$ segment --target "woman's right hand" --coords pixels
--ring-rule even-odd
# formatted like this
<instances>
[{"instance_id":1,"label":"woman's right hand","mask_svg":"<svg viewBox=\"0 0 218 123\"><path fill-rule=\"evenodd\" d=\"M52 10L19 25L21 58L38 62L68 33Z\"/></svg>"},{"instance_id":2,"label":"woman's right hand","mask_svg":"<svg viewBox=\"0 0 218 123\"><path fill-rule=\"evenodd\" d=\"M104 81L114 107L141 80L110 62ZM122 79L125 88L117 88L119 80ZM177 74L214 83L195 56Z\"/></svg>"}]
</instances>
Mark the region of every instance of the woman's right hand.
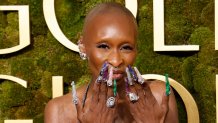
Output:
<instances>
[{"instance_id":1,"label":"woman's right hand","mask_svg":"<svg viewBox=\"0 0 218 123\"><path fill-rule=\"evenodd\" d=\"M79 123L90 123L90 121L97 123L104 123L102 122L108 123L112 123L116 117L115 115L116 107L115 109L116 105L112 108L110 108L106 106L107 99L112 96L113 96L113 91L111 87L107 87L107 83L103 82L95 82L93 86L92 94L92 98L88 100L87 101L85 106L83 109L81 101L76 105L77 111L77 116ZM118 99L116 99L115 104L117 100ZM115 98L117 98L116 96Z\"/></svg>"}]
</instances>

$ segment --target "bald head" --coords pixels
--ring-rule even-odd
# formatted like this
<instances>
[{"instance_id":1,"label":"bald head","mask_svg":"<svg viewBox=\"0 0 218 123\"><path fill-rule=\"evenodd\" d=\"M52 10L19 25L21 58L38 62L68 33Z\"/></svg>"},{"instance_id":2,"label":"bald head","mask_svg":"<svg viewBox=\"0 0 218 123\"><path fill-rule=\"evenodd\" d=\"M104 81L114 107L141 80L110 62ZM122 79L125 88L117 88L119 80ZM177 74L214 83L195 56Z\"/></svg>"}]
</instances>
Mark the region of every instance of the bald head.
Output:
<instances>
[{"instance_id":1,"label":"bald head","mask_svg":"<svg viewBox=\"0 0 218 123\"><path fill-rule=\"evenodd\" d=\"M106 61L108 61L110 65L115 66L119 66L124 72L127 65L133 65L137 52L136 46L137 42L137 27L135 19L131 12L127 9L119 4L115 3L104 3L98 5L89 12L85 20L83 31L83 35L80 40L79 46L80 52L85 53L88 59L88 63L92 72L93 77L97 79L102 64Z\"/></svg>"},{"instance_id":2,"label":"bald head","mask_svg":"<svg viewBox=\"0 0 218 123\"><path fill-rule=\"evenodd\" d=\"M134 15L125 7L120 4L116 3L109 2L105 3L102 3L93 8L87 15L85 21L83 29L83 35L85 31L87 26L90 24L92 24L92 20L96 18L98 16L116 15L120 16L124 16L134 23L135 27L134 29L137 31L137 25ZM116 19L115 17L114 19Z\"/></svg>"}]
</instances>

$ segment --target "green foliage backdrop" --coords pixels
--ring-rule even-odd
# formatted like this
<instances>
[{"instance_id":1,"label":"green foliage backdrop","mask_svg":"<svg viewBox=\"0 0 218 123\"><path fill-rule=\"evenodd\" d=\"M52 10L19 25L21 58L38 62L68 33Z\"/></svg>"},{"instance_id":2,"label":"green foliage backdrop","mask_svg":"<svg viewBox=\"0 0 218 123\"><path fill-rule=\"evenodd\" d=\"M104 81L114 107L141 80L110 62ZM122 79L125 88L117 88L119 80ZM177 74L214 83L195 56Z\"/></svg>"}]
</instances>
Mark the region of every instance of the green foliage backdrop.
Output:
<instances>
[{"instance_id":1,"label":"green foliage backdrop","mask_svg":"<svg viewBox=\"0 0 218 123\"><path fill-rule=\"evenodd\" d=\"M218 52L214 50L214 0L165 0L165 43L174 45L181 44L195 44L200 45L200 51L196 52L153 52L153 15L152 0L138 0L139 9L137 19L139 27L139 36L138 40L139 55L135 64L143 74L147 74L151 73L160 74L168 73L171 77L178 81L190 91L198 105L201 123L214 123L216 119L215 88L215 75L218 74ZM58 75L64 77L64 91L66 94L69 90L70 81L75 80L79 86L88 79L89 72L87 69L87 64L79 58L78 54L66 48L57 41L52 35L48 29L44 19L42 7L42 0L0 0L0 5L29 5L30 9L31 39L31 45L24 49L15 53L4 55L0 55L0 74L12 75L28 81L28 88L24 88L19 85L7 80L0 80L0 123L7 119L34 119L34 123L43 123L43 111L46 104L51 98L51 86L52 76ZM76 43L80 34L85 16L90 9L98 3L109 1L115 1L124 4L124 0L55 0L55 6L58 22L63 32L72 42ZM18 44L18 35L19 31L18 26L18 16L16 12L12 12L0 11L0 49L14 46ZM186 113L180 97L176 94L178 103L180 123L186 123Z\"/></svg>"}]
</instances>

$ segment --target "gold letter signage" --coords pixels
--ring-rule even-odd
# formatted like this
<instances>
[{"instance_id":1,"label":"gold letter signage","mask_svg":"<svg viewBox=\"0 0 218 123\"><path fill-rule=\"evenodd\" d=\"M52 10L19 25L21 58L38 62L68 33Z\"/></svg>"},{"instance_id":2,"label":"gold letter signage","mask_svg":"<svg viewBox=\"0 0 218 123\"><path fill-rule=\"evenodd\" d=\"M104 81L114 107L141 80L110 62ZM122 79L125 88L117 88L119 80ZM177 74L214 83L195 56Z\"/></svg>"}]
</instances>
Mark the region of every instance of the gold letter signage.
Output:
<instances>
[{"instance_id":1,"label":"gold letter signage","mask_svg":"<svg viewBox=\"0 0 218 123\"><path fill-rule=\"evenodd\" d=\"M217 38L218 34L218 1L216 0L215 1L215 50L218 50L218 36Z\"/></svg>"},{"instance_id":2,"label":"gold letter signage","mask_svg":"<svg viewBox=\"0 0 218 123\"><path fill-rule=\"evenodd\" d=\"M54 4L54 0L43 0L43 11L45 20L49 29L55 38L63 45L69 49L74 51L79 52L78 46L73 43L64 35L59 26L56 18Z\"/></svg>"},{"instance_id":3,"label":"gold letter signage","mask_svg":"<svg viewBox=\"0 0 218 123\"><path fill-rule=\"evenodd\" d=\"M29 45L30 45L30 35L29 18L29 6L25 5L20 5L18 6L0 6L0 11L18 11L19 25L19 45L9 48L4 49L0 49L0 55L2 54L6 54L15 52L20 50L24 48Z\"/></svg>"},{"instance_id":4,"label":"gold letter signage","mask_svg":"<svg viewBox=\"0 0 218 123\"><path fill-rule=\"evenodd\" d=\"M27 82L19 78L13 76L5 75L1 75L0 73L0 79L3 79L12 81L17 83L21 85L26 88L27 88Z\"/></svg>"},{"instance_id":5,"label":"gold letter signage","mask_svg":"<svg viewBox=\"0 0 218 123\"><path fill-rule=\"evenodd\" d=\"M29 45L30 45L30 39L29 10L29 6L27 5L12 5L10 6L0 6L0 11L18 11L19 25L19 45L9 48L4 49L0 49L0 55L3 54L7 54L19 51ZM55 13L54 4L54 0L43 0L43 11L46 22L49 29L55 38L62 44L69 49L78 52L78 46L73 43L69 40L67 38L63 33L60 28L57 22ZM52 96L53 98L64 95L63 94L63 77L61 76L53 76L52 79ZM19 84L27 88L27 82L19 78L7 75L1 75L0 73L0 79L3 79L10 80ZM137 12L137 0L126 0L125 2L127 7L133 14L136 18ZM32 118L28 120L5 120L4 123L33 123L33 122Z\"/></svg>"},{"instance_id":6,"label":"gold letter signage","mask_svg":"<svg viewBox=\"0 0 218 123\"><path fill-rule=\"evenodd\" d=\"M0 79L3 79L12 81L21 85L26 88L27 88L27 82L26 81L16 77L7 75L1 75L0 73ZM33 123L33 120L5 120L4 123Z\"/></svg>"},{"instance_id":7,"label":"gold letter signage","mask_svg":"<svg viewBox=\"0 0 218 123\"><path fill-rule=\"evenodd\" d=\"M154 31L153 29L154 37L154 51L199 51L199 45L165 45L164 42L164 0L153 0L153 21ZM0 11L18 11L19 23L19 45L4 49L0 49L0 54L7 54L11 53L16 52L30 45L30 28L29 21L30 23L29 16L29 5L10 5L8 6L0 6ZM43 0L43 12L46 23L49 29L55 38L63 45L67 48L76 52L79 52L78 46L72 42L64 35L59 26L56 18L54 4L54 0ZM176 81L171 78L171 83L172 85L182 97L183 100L186 100L185 105L191 105L193 108L193 110L187 110L187 113L191 113L196 114L194 118L198 117L198 110L193 98L189 93L189 92L184 89L179 83L175 83ZM63 96L63 76L52 76L52 87L53 97ZM218 50L218 29L217 25L218 21L218 1L215 0L215 50ZM125 0L126 7L132 12L136 18L138 8L137 4L137 0ZM27 82L21 79L12 76L6 75L0 75L0 79L10 80L14 82L18 83L26 88L27 88ZM155 79L164 80L163 76L159 75L150 74L146 74L142 76L147 79ZM5 120L4 123L33 123L33 120ZM218 75L216 75L216 99L218 102L218 89L217 91L218 85ZM199 123L199 119L194 119L188 116L188 122L194 122ZM218 117L216 122L218 123ZM218 116L218 112L216 115ZM188 98L188 104L187 103ZM215 104L218 105L218 103ZM218 109L218 107L215 108Z\"/></svg>"},{"instance_id":8,"label":"gold letter signage","mask_svg":"<svg viewBox=\"0 0 218 123\"><path fill-rule=\"evenodd\" d=\"M164 0L153 0L153 23L154 27L153 31L154 35L154 51L197 51L199 50L199 46L197 45L179 45L175 46L171 45L166 46L164 43Z\"/></svg>"}]
</instances>

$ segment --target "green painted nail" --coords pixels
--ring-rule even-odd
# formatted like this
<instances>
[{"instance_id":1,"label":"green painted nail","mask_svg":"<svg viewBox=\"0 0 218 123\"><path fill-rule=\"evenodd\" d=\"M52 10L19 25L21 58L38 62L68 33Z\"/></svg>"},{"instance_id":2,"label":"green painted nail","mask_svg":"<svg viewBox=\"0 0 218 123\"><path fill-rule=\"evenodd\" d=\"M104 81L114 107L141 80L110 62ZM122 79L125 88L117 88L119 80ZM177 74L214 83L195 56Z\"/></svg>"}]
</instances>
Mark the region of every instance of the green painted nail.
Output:
<instances>
[{"instance_id":1,"label":"green painted nail","mask_svg":"<svg viewBox=\"0 0 218 123\"><path fill-rule=\"evenodd\" d=\"M168 74L165 74L166 84L166 95L169 96L171 92L170 91L170 85L168 77Z\"/></svg>"},{"instance_id":2,"label":"green painted nail","mask_svg":"<svg viewBox=\"0 0 218 123\"><path fill-rule=\"evenodd\" d=\"M114 89L113 87L114 96L116 96L117 92L117 86L116 79L114 79Z\"/></svg>"}]
</instances>

